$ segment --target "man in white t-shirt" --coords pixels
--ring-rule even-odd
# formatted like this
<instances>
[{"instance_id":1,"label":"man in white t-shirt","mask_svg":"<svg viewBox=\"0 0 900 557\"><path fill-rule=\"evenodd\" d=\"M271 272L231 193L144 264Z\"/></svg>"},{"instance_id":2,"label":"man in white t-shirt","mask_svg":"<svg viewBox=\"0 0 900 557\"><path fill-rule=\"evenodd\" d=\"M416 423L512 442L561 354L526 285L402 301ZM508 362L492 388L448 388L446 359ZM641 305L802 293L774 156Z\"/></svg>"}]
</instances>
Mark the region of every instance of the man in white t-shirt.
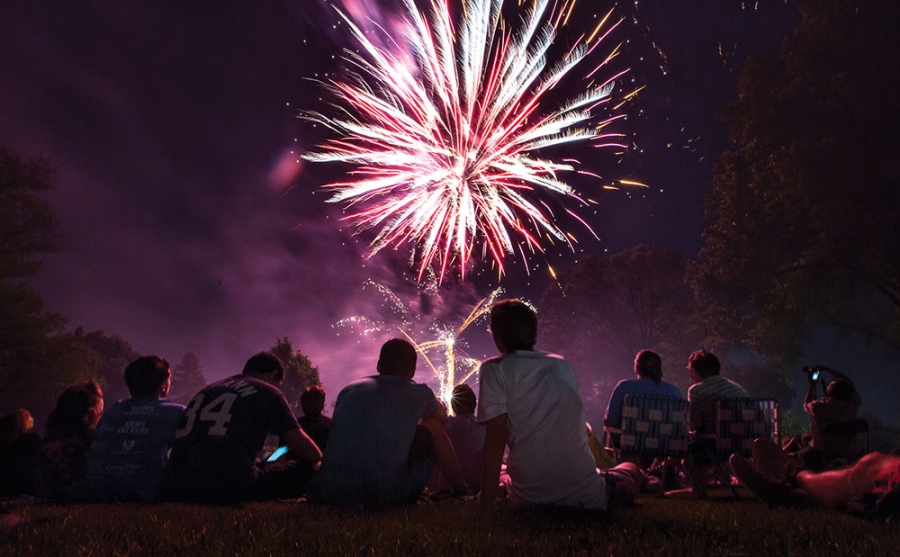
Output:
<instances>
[{"instance_id":1,"label":"man in white t-shirt","mask_svg":"<svg viewBox=\"0 0 900 557\"><path fill-rule=\"evenodd\" d=\"M481 506L487 510L493 507L498 495L500 471L505 445L509 446L507 470L510 479L508 489L512 504L553 505L605 510L613 487L619 486L633 493L637 492L639 471L627 467L603 472L598 471L588 445L585 417L572 367L563 357L534 351L537 326L536 314L529 306L518 300L504 300L494 305L491 311L491 329L495 343L502 355L483 362L480 369L480 398L477 421L486 425Z\"/></svg>"}]
</instances>

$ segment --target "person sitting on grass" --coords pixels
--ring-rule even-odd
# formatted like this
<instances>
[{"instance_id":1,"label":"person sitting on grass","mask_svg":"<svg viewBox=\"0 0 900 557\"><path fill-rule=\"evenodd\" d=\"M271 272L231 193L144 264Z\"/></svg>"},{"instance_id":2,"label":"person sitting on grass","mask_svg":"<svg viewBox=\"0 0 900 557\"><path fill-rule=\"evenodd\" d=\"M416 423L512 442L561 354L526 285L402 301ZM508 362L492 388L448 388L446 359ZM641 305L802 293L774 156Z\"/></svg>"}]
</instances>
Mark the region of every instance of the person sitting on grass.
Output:
<instances>
[{"instance_id":1,"label":"person sitting on grass","mask_svg":"<svg viewBox=\"0 0 900 557\"><path fill-rule=\"evenodd\" d=\"M626 395L658 396L667 396L682 399L682 393L675 385L662 381L662 358L656 353L647 349L639 351L636 355L633 368L637 379L623 379L617 383L609 400L604 417L604 425L621 430L622 405Z\"/></svg>"},{"instance_id":2,"label":"person sitting on grass","mask_svg":"<svg viewBox=\"0 0 900 557\"><path fill-rule=\"evenodd\" d=\"M490 328L495 343L501 355L483 362L480 368L480 401L477 420L486 426L481 504L485 510L494 508L500 492L500 475L505 447L509 445L507 490L513 505L547 505L606 510L610 504L631 499L639 491L645 477L636 465L627 463L605 471L598 470L588 444L585 415L578 392L574 370L563 357L534 351L537 332L537 319L533 310L522 301L513 299L497 302L490 311Z\"/></svg>"},{"instance_id":3,"label":"person sitting on grass","mask_svg":"<svg viewBox=\"0 0 900 557\"><path fill-rule=\"evenodd\" d=\"M30 412L22 407L0 418L0 497L27 495L34 495L35 485L35 469L39 461L41 440L39 436L33 432L34 421Z\"/></svg>"},{"instance_id":4,"label":"person sitting on grass","mask_svg":"<svg viewBox=\"0 0 900 557\"><path fill-rule=\"evenodd\" d=\"M753 446L753 461L734 454L729 461L732 470L740 482L771 507L824 508L850 512L854 514L883 518L900 517L900 454L869 453L853 464L838 469L821 472L807 470L795 471L787 462L792 458L768 439L757 439Z\"/></svg>"},{"instance_id":5,"label":"person sitting on grass","mask_svg":"<svg viewBox=\"0 0 900 557\"><path fill-rule=\"evenodd\" d=\"M67 499L72 497L77 486L84 480L87 468L87 455L98 422L103 412L104 404L101 387L94 381L85 381L67 387L57 400L56 406L48 417L47 430L40 447L41 453L36 471L35 491L37 496L45 498Z\"/></svg>"},{"instance_id":6,"label":"person sitting on grass","mask_svg":"<svg viewBox=\"0 0 900 557\"><path fill-rule=\"evenodd\" d=\"M298 419L299 424L304 431L316 444L323 451L325 449L331 426L331 418L324 415L326 397L326 393L323 387L319 385L309 386L300 396L300 403L304 416Z\"/></svg>"},{"instance_id":7,"label":"person sitting on grass","mask_svg":"<svg viewBox=\"0 0 900 557\"><path fill-rule=\"evenodd\" d=\"M740 385L720 375L721 365L719 359L713 354L704 350L697 350L690 355L687 367L693 384L688 390L689 418L689 426L694 434L694 440L688 444L688 453L692 461L692 479L695 496L702 498L706 497L706 487L709 482L715 449L714 437L716 433L716 414L718 403L722 399L745 398L749 396L746 390Z\"/></svg>"},{"instance_id":8,"label":"person sitting on grass","mask_svg":"<svg viewBox=\"0 0 900 557\"><path fill-rule=\"evenodd\" d=\"M622 408L625 397L629 395L648 396L665 396L682 399L681 391L675 385L662 381L662 359L657 353L645 349L638 352L635 357L633 367L637 379L623 379L617 383L609 400L604 417L604 426L619 431L622 427ZM645 469L650 468L653 463L653 458L644 458L640 455L630 454L622 454L622 460L635 462ZM613 447L619 448L619 433L609 433Z\"/></svg>"},{"instance_id":9,"label":"person sitting on grass","mask_svg":"<svg viewBox=\"0 0 900 557\"><path fill-rule=\"evenodd\" d=\"M264 499L301 497L321 456L319 448L300 428L291 408L279 387L284 380L284 367L280 359L272 352L261 352L251 357L244 366L242 373L209 385L200 391L188 404L182 424L176 432L164 488L164 498L170 500L223 503ZM289 449L289 458L266 464L259 462L269 433L280 436L280 443Z\"/></svg>"},{"instance_id":10,"label":"person sitting on grass","mask_svg":"<svg viewBox=\"0 0 900 557\"><path fill-rule=\"evenodd\" d=\"M157 356L144 356L130 363L123 374L132 398L119 401L105 411L98 424L88 457L88 470L81 497L97 502L133 501L148 502L157 500L168 460L168 453L184 413L185 406L165 400L171 385L171 373L169 361Z\"/></svg>"},{"instance_id":11,"label":"person sitting on grass","mask_svg":"<svg viewBox=\"0 0 900 557\"><path fill-rule=\"evenodd\" d=\"M814 366L807 369L808 389L805 399L803 409L810 417L811 440L808 446L802 449L797 453L808 469L822 471L826 466L824 449L827 442L830 454L850 461L858 459L865 451L855 434L837 435L826 437L822 432L828 424L855 421L861 403L861 398L852 380L841 372L825 366ZM817 398L817 385L819 381L825 382L823 378L813 379L813 370L832 374L834 378L825 389L825 397Z\"/></svg>"},{"instance_id":12,"label":"person sitting on grass","mask_svg":"<svg viewBox=\"0 0 900 557\"><path fill-rule=\"evenodd\" d=\"M337 397L332 420L332 427L320 470L311 481L307 498L312 503L340 506L385 507L416 503L432 473L433 465L437 464L458 493L464 493L466 488L453 447L444 428L447 417L446 410L428 385L413 382L417 359L416 348L404 339L391 339L382 346L376 367L378 374L355 381L346 386Z\"/></svg>"},{"instance_id":13,"label":"person sitting on grass","mask_svg":"<svg viewBox=\"0 0 900 557\"><path fill-rule=\"evenodd\" d=\"M485 430L484 426L478 423L474 415L477 404L477 398L471 387L466 384L460 384L453 388L450 403L453 415L448 418L445 429L450 440L455 450L463 476L469 488L473 491L479 491L481 486L483 453ZM441 476L440 488L449 488L448 482ZM429 483L429 489L433 484Z\"/></svg>"}]
</instances>

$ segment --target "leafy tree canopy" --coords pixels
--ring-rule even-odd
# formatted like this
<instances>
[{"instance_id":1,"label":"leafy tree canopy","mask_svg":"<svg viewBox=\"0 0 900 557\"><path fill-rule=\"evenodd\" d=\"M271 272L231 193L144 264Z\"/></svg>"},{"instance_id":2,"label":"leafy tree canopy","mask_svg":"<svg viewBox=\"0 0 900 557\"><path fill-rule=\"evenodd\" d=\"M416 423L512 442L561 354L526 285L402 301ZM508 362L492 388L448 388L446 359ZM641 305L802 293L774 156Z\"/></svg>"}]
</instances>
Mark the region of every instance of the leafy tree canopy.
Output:
<instances>
[{"instance_id":1,"label":"leafy tree canopy","mask_svg":"<svg viewBox=\"0 0 900 557\"><path fill-rule=\"evenodd\" d=\"M686 376L681 372L687 353L699 346L702 333L694 327L692 291L685 281L685 258L673 247L652 247L643 243L607 257L589 256L559 273L557 282L548 288L541 300L539 318L539 347L562 354L573 364L580 378L582 393L586 406L593 406L592 414L604 411L609 395L616 382L633 376L633 362L636 352L645 348L654 350L663 357L665 379L686 388Z\"/></svg>"},{"instance_id":2,"label":"leafy tree canopy","mask_svg":"<svg viewBox=\"0 0 900 557\"><path fill-rule=\"evenodd\" d=\"M98 379L104 391L104 397L107 402L112 402L131 397L124 379L124 371L128 364L141 356L132 348L128 342L115 335L108 335L102 331L97 331L85 333L82 327L78 327L75 332L70 335L65 335L73 345L73 353L82 353L85 361L80 365L87 366L83 372Z\"/></svg>"},{"instance_id":3,"label":"leafy tree canopy","mask_svg":"<svg viewBox=\"0 0 900 557\"><path fill-rule=\"evenodd\" d=\"M57 221L51 204L39 196L54 188L53 174L47 162L43 159L25 160L0 147L0 281L32 276L40 270L40 264L37 255L56 251L58 238Z\"/></svg>"},{"instance_id":4,"label":"leafy tree canopy","mask_svg":"<svg viewBox=\"0 0 900 557\"><path fill-rule=\"evenodd\" d=\"M318 367L313 367L308 357L304 355L298 350L294 350L291 342L286 336L276 340L276 344L270 349L281 359L285 366L285 378L281 388L296 415L301 415L300 397L306 388L315 385L321 385Z\"/></svg>"},{"instance_id":5,"label":"leafy tree canopy","mask_svg":"<svg viewBox=\"0 0 900 557\"><path fill-rule=\"evenodd\" d=\"M27 161L0 147L0 386L0 409L8 411L20 406L30 409L39 421L44 411L43 401L47 390L66 383L70 379L78 377L78 372L57 363L63 344L53 337L62 333L67 319L47 310L41 297L23 280L37 273L41 267L38 255L55 251L57 246L57 224L51 205L40 196L54 188L50 166L42 159Z\"/></svg>"},{"instance_id":6,"label":"leafy tree canopy","mask_svg":"<svg viewBox=\"0 0 900 557\"><path fill-rule=\"evenodd\" d=\"M737 99L722 112L730 124L734 149L724 155L714 171L714 188L707 200L705 242L692 271L695 286L708 311L704 319L725 336L744 338L750 347L792 362L804 327L817 322L859 327L861 323L845 310L858 298L869 300L869 291L883 296L879 320L864 323L870 333L900 345L900 281L900 232L895 224L900 204L900 105L900 72L896 71L900 48L895 22L900 21L900 4L889 0L820 0L801 4L802 18L777 55L751 57L741 75Z\"/></svg>"},{"instance_id":7,"label":"leafy tree canopy","mask_svg":"<svg viewBox=\"0 0 900 557\"><path fill-rule=\"evenodd\" d=\"M206 381L200 361L195 354L189 352L184 355L180 364L173 366L172 371L172 385L169 396L173 400L180 403L187 404L193 396L206 386Z\"/></svg>"}]
</instances>

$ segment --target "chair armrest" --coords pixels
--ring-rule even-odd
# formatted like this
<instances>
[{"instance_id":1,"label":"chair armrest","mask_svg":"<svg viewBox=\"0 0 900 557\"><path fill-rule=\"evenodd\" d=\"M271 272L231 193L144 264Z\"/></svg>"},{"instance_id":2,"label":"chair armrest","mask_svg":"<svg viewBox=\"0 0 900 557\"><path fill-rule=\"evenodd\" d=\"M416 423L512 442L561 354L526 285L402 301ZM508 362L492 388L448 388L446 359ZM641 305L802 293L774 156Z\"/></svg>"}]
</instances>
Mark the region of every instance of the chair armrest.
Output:
<instances>
[{"instance_id":1,"label":"chair armrest","mask_svg":"<svg viewBox=\"0 0 900 557\"><path fill-rule=\"evenodd\" d=\"M618 441L622 433L622 429L609 426L604 426L601 436L601 445L607 448L618 449L619 445Z\"/></svg>"}]
</instances>

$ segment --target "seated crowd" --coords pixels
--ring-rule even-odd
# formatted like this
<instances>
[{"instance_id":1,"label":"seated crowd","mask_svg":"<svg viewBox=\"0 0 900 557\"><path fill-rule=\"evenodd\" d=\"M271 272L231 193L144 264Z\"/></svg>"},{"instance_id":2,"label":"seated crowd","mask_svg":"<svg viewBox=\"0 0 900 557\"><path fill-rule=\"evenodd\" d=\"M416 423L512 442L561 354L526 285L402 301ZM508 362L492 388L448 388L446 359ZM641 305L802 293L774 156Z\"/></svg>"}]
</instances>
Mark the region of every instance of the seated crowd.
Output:
<instances>
[{"instance_id":1,"label":"seated crowd","mask_svg":"<svg viewBox=\"0 0 900 557\"><path fill-rule=\"evenodd\" d=\"M660 485L644 470L677 466L624 458L601 447L586 421L573 367L561 356L535 351L538 319L530 306L518 300L504 300L491 307L489 327L499 355L480 364L480 402L469 385L456 386L451 403L453 417L427 384L414 382L418 349L404 339L389 339L381 348L374 374L348 384L337 396L332 419L324 416L325 392L320 386L309 387L300 399L304 415L298 421L280 388L284 378L284 364L271 352L252 355L240 373L206 386L184 406L166 400L172 382L169 362L157 356L140 357L123 372L131 397L104 410L101 388L92 380L68 387L58 399L42 439L32 432L32 416L22 408L1 418L0 429L0 496L33 495L45 498L101 502L166 500L221 503L305 496L310 503L352 507L382 507L415 503L427 488L458 496L480 492L481 507L490 510L501 497L517 505L552 505L601 510L630 502L637 493ZM898 458L870 454L846 471L831 471L817 476L810 457L822 442L816 436L816 419L855 414L860 399L846 377L830 369L837 379L817 401L812 377L804 409L812 416L814 436L809 448L756 444L753 461L731 458L735 474L768 503L845 506L850 502L826 488L848 474L872 487L867 493L882 496L898 489ZM707 437L714 432L718 400L747 396L746 389L721 375L717 356L701 349L691 354L687 366L693 384L687 392L689 426L696 434L688 449L693 481L707 485L710 449ZM603 422L610 432L622 427L622 403L629 394L683 398L679 388L662 380L662 358L650 350L641 350L634 359L635 378L620 381L612 392Z\"/></svg>"}]
</instances>

